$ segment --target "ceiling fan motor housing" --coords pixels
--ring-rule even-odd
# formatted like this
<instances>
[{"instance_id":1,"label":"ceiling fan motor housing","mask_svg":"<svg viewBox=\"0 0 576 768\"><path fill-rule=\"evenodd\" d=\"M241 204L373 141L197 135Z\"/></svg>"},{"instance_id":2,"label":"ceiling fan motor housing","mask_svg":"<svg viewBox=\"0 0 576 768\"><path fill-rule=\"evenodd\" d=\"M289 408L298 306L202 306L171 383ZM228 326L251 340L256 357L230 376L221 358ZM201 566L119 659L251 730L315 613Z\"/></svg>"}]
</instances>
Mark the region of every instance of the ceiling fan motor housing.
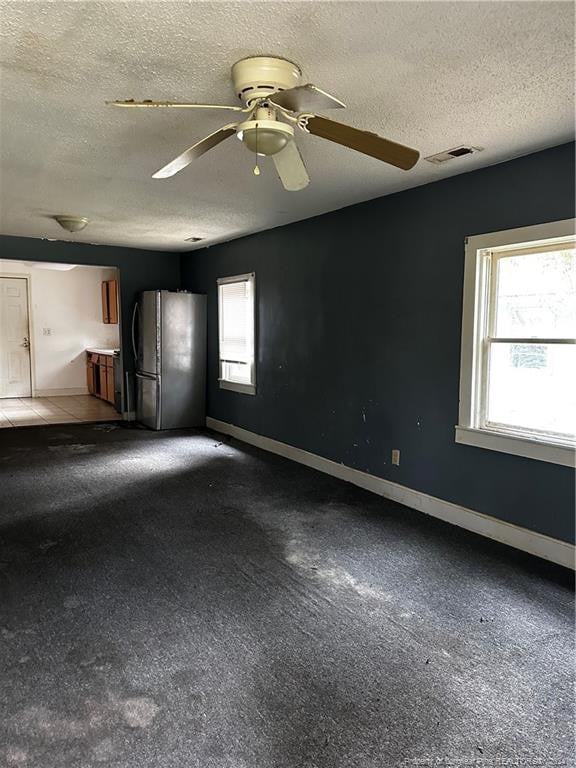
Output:
<instances>
[{"instance_id":1,"label":"ceiling fan motor housing","mask_svg":"<svg viewBox=\"0 0 576 768\"><path fill-rule=\"evenodd\" d=\"M285 59L265 56L257 56L243 59L235 63L232 68L232 78L235 91L240 99L249 107L258 100L265 98L273 93L293 88L300 83L301 75L301 70L296 64Z\"/></svg>"}]
</instances>

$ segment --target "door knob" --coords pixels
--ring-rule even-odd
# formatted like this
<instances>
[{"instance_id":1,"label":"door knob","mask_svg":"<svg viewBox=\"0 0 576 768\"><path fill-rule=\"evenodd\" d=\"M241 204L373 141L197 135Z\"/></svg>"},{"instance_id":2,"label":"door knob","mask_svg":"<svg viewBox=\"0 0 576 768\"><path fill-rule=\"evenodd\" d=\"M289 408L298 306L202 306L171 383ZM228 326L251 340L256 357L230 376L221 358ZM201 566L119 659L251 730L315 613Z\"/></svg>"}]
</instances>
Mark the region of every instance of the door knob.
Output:
<instances>
[{"instance_id":1,"label":"door knob","mask_svg":"<svg viewBox=\"0 0 576 768\"><path fill-rule=\"evenodd\" d=\"M30 342L28 338L26 337L24 337L23 343L20 345L26 349L29 349L30 347Z\"/></svg>"}]
</instances>

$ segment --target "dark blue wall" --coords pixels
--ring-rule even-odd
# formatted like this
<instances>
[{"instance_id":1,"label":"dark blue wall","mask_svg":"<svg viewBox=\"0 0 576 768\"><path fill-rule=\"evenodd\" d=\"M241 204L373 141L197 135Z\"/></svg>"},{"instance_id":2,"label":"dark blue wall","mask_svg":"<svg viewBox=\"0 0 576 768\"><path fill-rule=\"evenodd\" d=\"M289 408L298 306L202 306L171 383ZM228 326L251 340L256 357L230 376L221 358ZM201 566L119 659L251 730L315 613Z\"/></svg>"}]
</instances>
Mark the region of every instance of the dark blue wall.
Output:
<instances>
[{"instance_id":1,"label":"dark blue wall","mask_svg":"<svg viewBox=\"0 0 576 768\"><path fill-rule=\"evenodd\" d=\"M158 252L109 246L98 246L85 244L6 236L0 236L0 259L8 259L55 262L119 267L120 273L122 336L123 361L125 370L133 371L133 359L131 349L130 329L132 309L138 292L155 288L176 290L180 285L180 254L171 252Z\"/></svg>"},{"instance_id":2,"label":"dark blue wall","mask_svg":"<svg viewBox=\"0 0 576 768\"><path fill-rule=\"evenodd\" d=\"M186 255L182 259L183 287L209 294L209 352L208 415L441 498L561 539L574 540L574 472L568 468L454 443L454 428L458 418L459 361L465 236L568 218L574 215L574 145L564 145L546 151ZM253 397L217 388L217 277L256 271L258 302L258 393ZM391 448L401 448L401 467L390 466Z\"/></svg>"}]
</instances>

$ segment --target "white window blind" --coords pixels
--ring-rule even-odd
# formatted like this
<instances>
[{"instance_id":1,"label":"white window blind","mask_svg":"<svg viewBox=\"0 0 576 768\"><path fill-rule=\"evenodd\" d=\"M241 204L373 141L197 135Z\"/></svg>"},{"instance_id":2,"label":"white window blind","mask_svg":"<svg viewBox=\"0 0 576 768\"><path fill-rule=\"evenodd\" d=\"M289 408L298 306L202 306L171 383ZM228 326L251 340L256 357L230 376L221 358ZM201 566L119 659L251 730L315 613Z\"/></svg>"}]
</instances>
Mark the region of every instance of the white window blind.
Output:
<instances>
[{"instance_id":1,"label":"white window blind","mask_svg":"<svg viewBox=\"0 0 576 768\"><path fill-rule=\"evenodd\" d=\"M219 279L218 284L220 380L222 386L251 394L255 386L254 365L254 330L255 320L254 287L254 274ZM226 386L231 384L240 386Z\"/></svg>"}]
</instances>

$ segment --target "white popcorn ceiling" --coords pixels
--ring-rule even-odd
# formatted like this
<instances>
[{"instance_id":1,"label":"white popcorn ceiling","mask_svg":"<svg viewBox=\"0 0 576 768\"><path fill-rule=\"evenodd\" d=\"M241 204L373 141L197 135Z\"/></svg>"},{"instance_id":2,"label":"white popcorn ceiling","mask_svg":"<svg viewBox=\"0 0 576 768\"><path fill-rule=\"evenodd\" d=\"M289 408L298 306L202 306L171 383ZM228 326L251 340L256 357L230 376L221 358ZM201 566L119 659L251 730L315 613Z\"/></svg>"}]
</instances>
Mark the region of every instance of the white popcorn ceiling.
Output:
<instances>
[{"instance_id":1,"label":"white popcorn ceiling","mask_svg":"<svg viewBox=\"0 0 576 768\"><path fill-rule=\"evenodd\" d=\"M0 2L0 69L1 232L7 234L170 250L186 250L291 222L565 142L574 136L573 4L566 2L115 2ZM282 189L270 160L263 160L261 177L253 176L254 158L234 136L171 179L153 181L151 174L193 143L236 117L235 113L158 110L120 110L104 106L105 99L148 98L237 104L229 76L230 66L242 56L272 53L300 64L304 82L311 81L345 101L349 108L332 112L334 118L420 149L422 157L463 143L485 147L485 152L437 167L422 160L412 172L405 172L299 131L297 138L312 181L306 190L292 194ZM86 230L70 236L48 217L56 212L90 217ZM196 247L184 241L191 235L206 238Z\"/></svg>"}]
</instances>

